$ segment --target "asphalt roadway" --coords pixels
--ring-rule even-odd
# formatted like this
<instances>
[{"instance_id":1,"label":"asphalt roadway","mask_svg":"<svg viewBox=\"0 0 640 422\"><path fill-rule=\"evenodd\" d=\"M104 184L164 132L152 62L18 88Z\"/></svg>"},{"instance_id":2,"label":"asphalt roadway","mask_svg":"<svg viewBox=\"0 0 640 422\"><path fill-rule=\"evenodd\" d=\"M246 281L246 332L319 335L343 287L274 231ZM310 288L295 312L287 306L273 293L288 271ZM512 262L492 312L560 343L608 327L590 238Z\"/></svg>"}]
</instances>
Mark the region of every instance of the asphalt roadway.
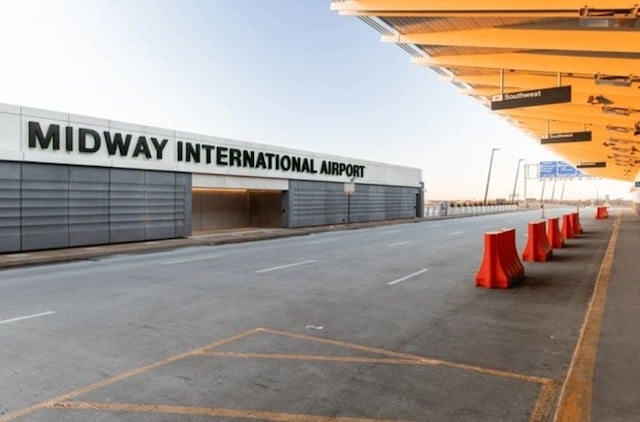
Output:
<instances>
[{"instance_id":1,"label":"asphalt roadway","mask_svg":"<svg viewBox=\"0 0 640 422\"><path fill-rule=\"evenodd\" d=\"M525 263L526 277L521 286L503 291L474 288L474 277L482 257L483 232L515 226L519 251L525 246L527 222L540 219L540 210L531 211L350 230L228 245L191 247L159 252L120 255L73 262L1 270L0 284L0 420L41 421L333 421L511 421L550 420L563 381L569 367L585 313L612 229L612 220L597 221L582 217L585 234L571 241L547 263ZM575 209L546 209L547 217L575 211Z\"/></svg>"}]
</instances>

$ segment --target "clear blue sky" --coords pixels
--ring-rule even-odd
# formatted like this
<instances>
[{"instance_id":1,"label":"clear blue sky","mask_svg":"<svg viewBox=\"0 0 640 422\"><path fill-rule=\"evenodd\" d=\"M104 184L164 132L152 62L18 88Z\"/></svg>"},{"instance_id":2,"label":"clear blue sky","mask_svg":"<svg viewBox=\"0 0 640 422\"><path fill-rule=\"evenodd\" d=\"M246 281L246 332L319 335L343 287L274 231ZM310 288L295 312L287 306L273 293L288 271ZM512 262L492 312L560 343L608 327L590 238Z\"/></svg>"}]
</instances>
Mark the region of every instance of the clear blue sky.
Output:
<instances>
[{"instance_id":1,"label":"clear blue sky","mask_svg":"<svg viewBox=\"0 0 640 422\"><path fill-rule=\"evenodd\" d=\"M275 1L199 0L121 0L19 1L3 0L0 18L0 47L3 57L0 69L0 102L24 105L352 157L421 167L429 199L483 198L491 147L502 148L495 155L489 198L508 197L512 191L518 157L531 162L559 159L472 99L465 96L428 69L411 64L409 55L394 45L381 43L378 33L354 17L342 17L330 10L330 0L281 0ZM566 183L566 198L602 196L628 197L629 183L595 180ZM539 197L541 184L531 179L527 196ZM548 184L545 197L550 198L552 188ZM522 171L518 191L522 195Z\"/></svg>"}]
</instances>

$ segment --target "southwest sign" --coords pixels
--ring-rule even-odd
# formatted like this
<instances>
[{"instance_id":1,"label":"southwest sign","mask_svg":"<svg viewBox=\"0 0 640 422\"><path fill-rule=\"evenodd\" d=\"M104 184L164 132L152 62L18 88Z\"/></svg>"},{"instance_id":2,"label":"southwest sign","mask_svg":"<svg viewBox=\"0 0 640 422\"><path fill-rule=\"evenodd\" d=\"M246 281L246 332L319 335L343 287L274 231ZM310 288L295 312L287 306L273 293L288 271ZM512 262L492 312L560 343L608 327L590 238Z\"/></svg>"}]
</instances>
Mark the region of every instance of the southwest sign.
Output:
<instances>
[{"instance_id":1,"label":"southwest sign","mask_svg":"<svg viewBox=\"0 0 640 422\"><path fill-rule=\"evenodd\" d=\"M600 161L596 162L583 162L577 165L577 168L602 168L606 167L606 162L604 161Z\"/></svg>"},{"instance_id":2,"label":"southwest sign","mask_svg":"<svg viewBox=\"0 0 640 422\"><path fill-rule=\"evenodd\" d=\"M500 94L492 96L491 106L491 110L499 110L543 105L561 103L566 103L571 101L571 86L561 86L557 87Z\"/></svg>"},{"instance_id":3,"label":"southwest sign","mask_svg":"<svg viewBox=\"0 0 640 422\"><path fill-rule=\"evenodd\" d=\"M592 131L582 131L580 132L572 132L549 134L540 138L541 144L564 143L577 142L592 141Z\"/></svg>"}]
</instances>

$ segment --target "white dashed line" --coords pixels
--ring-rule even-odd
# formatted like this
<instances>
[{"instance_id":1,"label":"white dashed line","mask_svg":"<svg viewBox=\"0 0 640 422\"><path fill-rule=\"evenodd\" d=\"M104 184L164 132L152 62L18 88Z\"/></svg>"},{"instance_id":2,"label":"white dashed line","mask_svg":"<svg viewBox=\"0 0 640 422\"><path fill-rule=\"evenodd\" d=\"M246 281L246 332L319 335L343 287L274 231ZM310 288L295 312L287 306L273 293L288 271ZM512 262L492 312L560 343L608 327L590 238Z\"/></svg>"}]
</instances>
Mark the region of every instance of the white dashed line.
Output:
<instances>
[{"instance_id":1,"label":"white dashed line","mask_svg":"<svg viewBox=\"0 0 640 422\"><path fill-rule=\"evenodd\" d=\"M448 233L448 235L456 235L461 234L464 232L462 231L456 231Z\"/></svg>"},{"instance_id":2,"label":"white dashed line","mask_svg":"<svg viewBox=\"0 0 640 422\"><path fill-rule=\"evenodd\" d=\"M394 285L403 281L405 281L411 278L419 275L424 273L428 271L428 269L423 269L421 270L416 272L412 274L406 276L387 283L386 284L390 286Z\"/></svg>"},{"instance_id":3,"label":"white dashed line","mask_svg":"<svg viewBox=\"0 0 640 422\"><path fill-rule=\"evenodd\" d=\"M25 320L40 317L48 315L55 314L55 311L48 311L46 312L18 317L13 318L0 321L0 324L4 324Z\"/></svg>"},{"instance_id":4,"label":"white dashed line","mask_svg":"<svg viewBox=\"0 0 640 422\"><path fill-rule=\"evenodd\" d=\"M305 261L289 264L278 266L268 268L255 271L255 273L262 273L283 269L298 266L313 263L316 261L314 260L308 260L306 261Z\"/></svg>"},{"instance_id":5,"label":"white dashed line","mask_svg":"<svg viewBox=\"0 0 640 422\"><path fill-rule=\"evenodd\" d=\"M212 259L217 258L224 256L225 255L219 254L215 255L211 255L195 257L190 257L182 259L178 259L164 262L160 265L170 265L182 263L192 262L196 261Z\"/></svg>"},{"instance_id":6,"label":"white dashed line","mask_svg":"<svg viewBox=\"0 0 640 422\"><path fill-rule=\"evenodd\" d=\"M408 244L410 242L408 241L402 241L404 242L393 243L388 245L388 247L394 247Z\"/></svg>"},{"instance_id":7,"label":"white dashed line","mask_svg":"<svg viewBox=\"0 0 640 422\"><path fill-rule=\"evenodd\" d=\"M306 242L309 244L320 244L333 242L341 240L338 238L331 238L329 239L324 239L312 241Z\"/></svg>"}]
</instances>

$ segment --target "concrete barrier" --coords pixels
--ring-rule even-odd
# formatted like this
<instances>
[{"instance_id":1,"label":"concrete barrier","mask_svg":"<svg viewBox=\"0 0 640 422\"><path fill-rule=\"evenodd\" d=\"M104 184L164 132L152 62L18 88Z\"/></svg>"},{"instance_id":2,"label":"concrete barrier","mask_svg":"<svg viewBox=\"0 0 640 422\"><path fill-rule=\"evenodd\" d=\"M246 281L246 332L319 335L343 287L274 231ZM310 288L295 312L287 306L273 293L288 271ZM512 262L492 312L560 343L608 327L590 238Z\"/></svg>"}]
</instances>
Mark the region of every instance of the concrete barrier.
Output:
<instances>
[{"instance_id":1,"label":"concrete barrier","mask_svg":"<svg viewBox=\"0 0 640 422\"><path fill-rule=\"evenodd\" d=\"M560 230L559 217L553 217L548 219L547 232L547 237L552 248L558 249L564 247L564 238Z\"/></svg>"},{"instance_id":2,"label":"concrete barrier","mask_svg":"<svg viewBox=\"0 0 640 422\"><path fill-rule=\"evenodd\" d=\"M515 229L506 229L499 231L484 233L484 252L482 262L476 274L476 286L486 288L508 288L513 286L524 277L524 267L521 262L517 252L515 240Z\"/></svg>"},{"instance_id":3,"label":"concrete barrier","mask_svg":"<svg viewBox=\"0 0 640 422\"><path fill-rule=\"evenodd\" d=\"M527 243L522 255L523 260L533 262L544 262L549 260L552 255L552 248L547 237L545 220L538 222L530 222L528 225L528 236Z\"/></svg>"}]
</instances>

